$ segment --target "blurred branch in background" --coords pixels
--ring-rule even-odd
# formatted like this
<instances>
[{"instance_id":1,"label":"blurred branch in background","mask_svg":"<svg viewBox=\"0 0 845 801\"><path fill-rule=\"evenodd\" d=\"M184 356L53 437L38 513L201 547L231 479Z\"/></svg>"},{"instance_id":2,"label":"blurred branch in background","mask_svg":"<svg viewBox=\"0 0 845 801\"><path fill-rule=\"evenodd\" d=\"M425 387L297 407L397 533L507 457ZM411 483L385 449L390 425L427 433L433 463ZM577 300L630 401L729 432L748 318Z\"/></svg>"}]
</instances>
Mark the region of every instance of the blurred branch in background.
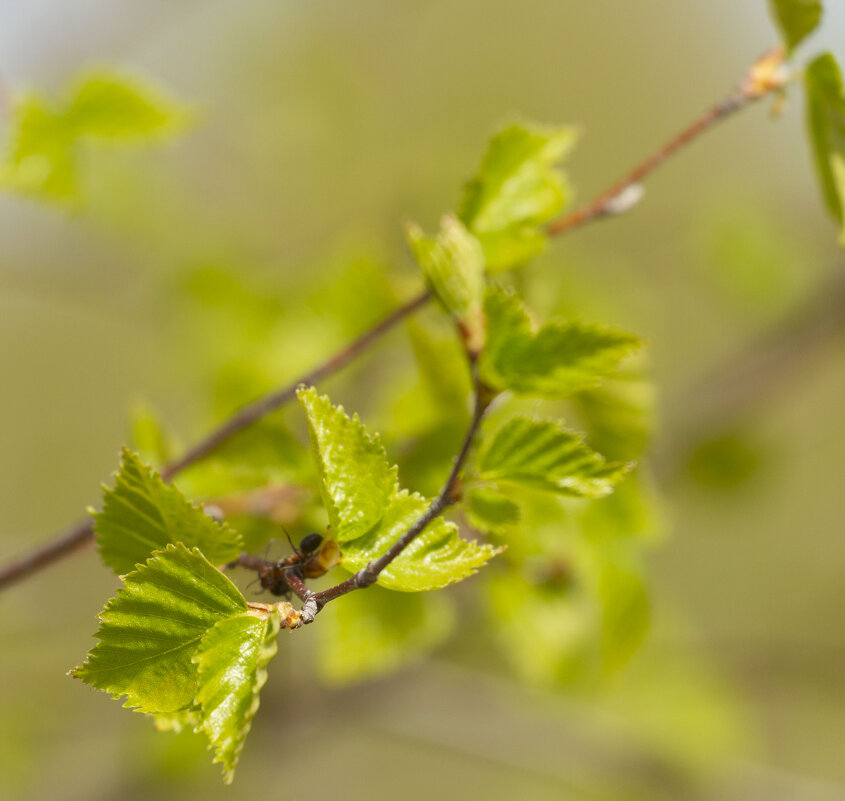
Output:
<instances>
[{"instance_id":1,"label":"blurred branch in background","mask_svg":"<svg viewBox=\"0 0 845 801\"><path fill-rule=\"evenodd\" d=\"M547 227L549 236L556 236L575 229L590 222L627 211L639 200L641 182L676 152L736 112L765 97L782 92L789 77L783 62L783 50L775 47L754 63L734 90L590 202ZM161 473L164 480L170 480L188 466L201 460L230 438L294 398L296 389L301 384L316 384L346 366L373 343L428 302L432 295L426 290L413 298L313 370L280 389L248 405L231 417L178 459L165 467ZM46 544L4 565L0 570L0 590L37 572L74 553L93 540L93 522L87 519L80 521Z\"/></svg>"}]
</instances>

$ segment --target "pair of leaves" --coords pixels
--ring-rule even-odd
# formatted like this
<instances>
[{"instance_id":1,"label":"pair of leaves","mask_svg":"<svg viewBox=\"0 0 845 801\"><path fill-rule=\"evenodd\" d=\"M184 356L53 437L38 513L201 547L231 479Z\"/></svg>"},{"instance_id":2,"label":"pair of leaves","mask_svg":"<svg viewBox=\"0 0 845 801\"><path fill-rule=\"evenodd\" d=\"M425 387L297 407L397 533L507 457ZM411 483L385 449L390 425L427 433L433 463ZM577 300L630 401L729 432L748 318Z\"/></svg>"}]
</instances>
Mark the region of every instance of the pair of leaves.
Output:
<instances>
[{"instance_id":1,"label":"pair of leaves","mask_svg":"<svg viewBox=\"0 0 845 801\"><path fill-rule=\"evenodd\" d=\"M124 585L101 613L98 641L83 665L72 670L70 674L116 698L125 697L125 706L159 717L164 725L178 721L206 734L215 752L215 761L223 763L226 783L230 782L258 703L258 693L266 678L266 667L275 652L275 638L282 621L279 606L257 612L249 607L239 590L196 549L179 543L168 545L124 577Z\"/></svg>"},{"instance_id":2,"label":"pair of leaves","mask_svg":"<svg viewBox=\"0 0 845 801\"><path fill-rule=\"evenodd\" d=\"M182 132L190 117L184 109L157 89L135 78L108 72L97 72L85 76L72 86L64 102L54 104L35 94L25 95L14 103L5 156L0 164L0 187L53 200L70 201L78 194L78 145L89 139L125 144L139 144L164 138Z\"/></svg>"},{"instance_id":3,"label":"pair of leaves","mask_svg":"<svg viewBox=\"0 0 845 801\"><path fill-rule=\"evenodd\" d=\"M356 571L378 557L422 516L430 504L430 500L399 488L397 467L390 465L379 437L368 433L357 416L349 418L341 407L332 405L327 397L318 395L313 388L302 389L297 394L307 416L310 439L321 478L321 488L333 538L341 545L343 566L350 571ZM454 523L438 517L379 575L378 583L387 588L404 591L434 590L468 577L498 552L492 546L462 540Z\"/></svg>"},{"instance_id":4,"label":"pair of leaves","mask_svg":"<svg viewBox=\"0 0 845 801\"><path fill-rule=\"evenodd\" d=\"M826 53L813 61L806 72L807 108L808 122L816 164L826 202L831 212L840 224L841 240L845 245L845 87L840 69L832 55Z\"/></svg>"},{"instance_id":5,"label":"pair of leaves","mask_svg":"<svg viewBox=\"0 0 845 801\"><path fill-rule=\"evenodd\" d=\"M457 217L449 215L443 218L440 233L434 238L426 238L418 226L410 223L406 228L410 247L433 293L460 326L469 353L478 354L484 346L486 329L484 310L485 274L521 265L543 249L547 237L540 227L553 218L565 205L567 190L562 176L554 166L570 149L576 137L569 128L550 128L515 123L494 136L483 159L477 176L467 183Z\"/></svg>"},{"instance_id":6,"label":"pair of leaves","mask_svg":"<svg viewBox=\"0 0 845 801\"><path fill-rule=\"evenodd\" d=\"M480 362L481 375L486 384L500 390L508 389L517 393L555 398L564 397L597 385L601 379L615 371L620 361L642 345L637 338L626 332L585 323L553 321L535 330L528 312L515 294L492 286L487 294L485 306L488 322L488 342Z\"/></svg>"}]
</instances>

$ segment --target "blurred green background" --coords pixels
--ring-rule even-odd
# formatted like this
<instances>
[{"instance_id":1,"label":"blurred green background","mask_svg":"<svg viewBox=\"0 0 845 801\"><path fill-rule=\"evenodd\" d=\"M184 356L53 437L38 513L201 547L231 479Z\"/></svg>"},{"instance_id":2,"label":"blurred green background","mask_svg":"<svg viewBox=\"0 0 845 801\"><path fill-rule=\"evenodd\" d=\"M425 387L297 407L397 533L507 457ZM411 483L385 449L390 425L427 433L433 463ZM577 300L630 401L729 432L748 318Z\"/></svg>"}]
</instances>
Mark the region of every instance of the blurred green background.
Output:
<instances>
[{"instance_id":1,"label":"blurred green background","mask_svg":"<svg viewBox=\"0 0 845 801\"><path fill-rule=\"evenodd\" d=\"M626 666L597 684L539 689L514 681L499 656L477 649L466 626L431 657L387 678L337 689L314 676L315 627L281 641L233 789L224 788L202 745L187 736L157 735L147 723L63 674L85 654L98 611L115 582L89 550L3 593L0 608L0 799L272 798L424 799L845 799L845 606L843 504L845 261L817 190L804 137L800 96L794 91L784 114L775 121L758 105L711 133L649 180L644 201L628 215L565 236L519 278L528 299L545 314L563 310L627 328L646 337L660 411L653 447L656 482L665 499L658 542L648 551L651 627L643 645ZM764 2L484 2L472 0L349 3L251 0L243 3L32 0L0 3L0 78L5 89L58 91L82 68L109 63L144 75L195 107L195 129L168 146L135 153L114 149L85 152L85 206L71 211L6 195L0 197L0 544L7 557L43 540L93 505L129 434L129 411L143 400L185 442L191 442L228 411L311 366L420 287L399 226L406 217L432 227L474 169L489 132L514 115L579 126L583 137L567 168L581 200L592 196L728 90L775 37ZM378 428L400 427L415 376L407 333L399 329L324 388ZM832 1L817 44L844 50L845 7Z\"/></svg>"}]
</instances>

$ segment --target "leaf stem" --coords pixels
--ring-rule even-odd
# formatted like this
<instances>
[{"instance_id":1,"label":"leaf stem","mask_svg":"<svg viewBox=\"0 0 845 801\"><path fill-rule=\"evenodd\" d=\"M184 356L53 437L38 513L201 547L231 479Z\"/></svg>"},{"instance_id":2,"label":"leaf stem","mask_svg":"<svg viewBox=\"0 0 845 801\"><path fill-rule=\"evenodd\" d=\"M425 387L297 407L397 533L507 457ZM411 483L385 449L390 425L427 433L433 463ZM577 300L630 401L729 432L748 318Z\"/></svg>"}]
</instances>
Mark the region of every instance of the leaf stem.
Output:
<instances>
[{"instance_id":1,"label":"leaf stem","mask_svg":"<svg viewBox=\"0 0 845 801\"><path fill-rule=\"evenodd\" d=\"M782 90L786 80L775 73L783 57L776 51L771 51L753 65L737 88L723 100L671 139L621 179L584 206L560 218L547 227L549 236L557 236L595 220L618 213L628 192L677 151L722 120L764 96ZM431 293L425 289L314 369L284 387L246 406L224 422L177 460L167 465L161 472L163 479L169 480L186 468L207 456L231 437L292 400L299 384L315 384L343 368L382 336L431 300ZM50 541L0 567L0 591L13 584L48 567L80 549L93 539L93 522L89 519L83 519Z\"/></svg>"}]
</instances>

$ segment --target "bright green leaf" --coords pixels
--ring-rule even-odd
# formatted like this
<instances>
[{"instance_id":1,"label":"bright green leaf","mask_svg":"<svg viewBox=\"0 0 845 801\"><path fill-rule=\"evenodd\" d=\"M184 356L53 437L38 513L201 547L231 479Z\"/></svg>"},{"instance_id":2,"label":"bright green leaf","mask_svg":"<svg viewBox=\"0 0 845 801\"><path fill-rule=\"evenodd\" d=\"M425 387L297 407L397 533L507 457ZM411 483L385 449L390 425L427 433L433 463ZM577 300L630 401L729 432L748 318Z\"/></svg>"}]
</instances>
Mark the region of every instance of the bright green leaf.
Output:
<instances>
[{"instance_id":1,"label":"bright green leaf","mask_svg":"<svg viewBox=\"0 0 845 801\"><path fill-rule=\"evenodd\" d=\"M484 449L478 459L478 479L490 482L514 482L543 490L553 491L571 495L598 498L608 495L630 469L629 463L609 462L585 445L583 436L568 430L555 421L516 417L507 422Z\"/></svg>"},{"instance_id":2,"label":"bright green leaf","mask_svg":"<svg viewBox=\"0 0 845 801\"><path fill-rule=\"evenodd\" d=\"M137 144L170 136L184 129L188 118L186 111L156 89L135 78L108 72L91 73L76 82L63 102L54 103L34 94L27 94L15 100L4 153L0 166L0 188L67 203L78 195L78 167L79 147L85 140L107 140L123 144Z\"/></svg>"},{"instance_id":3,"label":"bright green leaf","mask_svg":"<svg viewBox=\"0 0 845 801\"><path fill-rule=\"evenodd\" d=\"M369 436L357 415L349 418L341 406L334 407L326 396L319 396L313 387L298 390L298 397L306 412L314 457L320 471L322 492L331 527L331 537L340 544L358 538L373 528L384 515L391 500L398 490L398 470L389 465L384 448L378 435Z\"/></svg>"},{"instance_id":4,"label":"bright green leaf","mask_svg":"<svg viewBox=\"0 0 845 801\"><path fill-rule=\"evenodd\" d=\"M783 40L790 52L819 25L822 14L822 5L821 0L770 0L770 10L781 32Z\"/></svg>"},{"instance_id":5,"label":"bright green leaf","mask_svg":"<svg viewBox=\"0 0 845 801\"><path fill-rule=\"evenodd\" d=\"M444 641L452 629L455 621L454 609L444 594L396 593L373 586L365 591L352 593L322 612L319 620L320 647L318 665L323 678L335 684L345 684L390 673L428 653Z\"/></svg>"},{"instance_id":6,"label":"bright green leaf","mask_svg":"<svg viewBox=\"0 0 845 801\"><path fill-rule=\"evenodd\" d=\"M332 526L332 535L341 545L343 566L350 571L358 570L379 556L419 519L431 503L425 498L398 488L397 467L391 467L379 439L369 435L357 416L350 419L340 406L334 408L326 397L319 397L312 388L299 390L299 397L307 414L312 446L320 469L322 489ZM381 585L394 590L416 591L437 589L467 577L497 553L496 549L464 540L459 536L455 525L440 518L433 521L378 577Z\"/></svg>"},{"instance_id":7,"label":"bright green leaf","mask_svg":"<svg viewBox=\"0 0 845 801\"><path fill-rule=\"evenodd\" d=\"M442 220L441 231L434 240L426 238L420 228L412 223L407 226L407 236L412 251L429 285L440 302L461 327L468 349L475 354L484 346L485 324L483 305L485 285L484 253L479 242L456 217L447 216Z\"/></svg>"},{"instance_id":8,"label":"bright green leaf","mask_svg":"<svg viewBox=\"0 0 845 801\"><path fill-rule=\"evenodd\" d=\"M561 211L567 199L568 189L562 176L554 167L573 147L576 136L572 128L550 128L525 124L516 124L506 128L494 136L482 161L478 175L467 184L460 206L459 217L480 240L484 248L488 270L497 271L517 266L544 248L545 236L539 228Z\"/></svg>"},{"instance_id":9,"label":"bright green leaf","mask_svg":"<svg viewBox=\"0 0 845 801\"><path fill-rule=\"evenodd\" d=\"M267 677L266 667L277 651L275 639L280 627L280 617L275 611L271 611L268 618L249 613L223 619L207 632L193 658L198 670L198 686L196 701L199 707L197 729L205 732L215 752L215 761L223 764L226 784L230 784L246 737L259 704L259 692Z\"/></svg>"},{"instance_id":10,"label":"bright green leaf","mask_svg":"<svg viewBox=\"0 0 845 801\"><path fill-rule=\"evenodd\" d=\"M472 489L467 493L465 511L468 521L473 528L483 532L498 533L510 526L517 524L521 517L521 510L518 504L499 492L486 487L477 487Z\"/></svg>"},{"instance_id":11,"label":"bright green leaf","mask_svg":"<svg viewBox=\"0 0 845 801\"><path fill-rule=\"evenodd\" d=\"M527 311L516 295L497 287L490 287L485 304L488 320L488 343L479 363L483 379L494 388L512 390L516 393L549 397L563 397L597 385L601 379L615 372L621 360L641 346L640 341L629 333L586 323L553 321L535 330Z\"/></svg>"},{"instance_id":12,"label":"bright green leaf","mask_svg":"<svg viewBox=\"0 0 845 801\"><path fill-rule=\"evenodd\" d=\"M247 605L239 590L196 549L189 549L181 544L170 544L123 578L124 584L100 615L100 626L96 636L100 641L90 652L84 664L70 672L77 678L118 698L125 695L125 706L154 714L168 714L187 709L193 702L197 688L197 670L192 660L205 633L223 619L246 611Z\"/></svg>"},{"instance_id":13,"label":"bright green leaf","mask_svg":"<svg viewBox=\"0 0 845 801\"><path fill-rule=\"evenodd\" d=\"M464 540L459 536L456 524L437 518L379 575L378 583L389 589L403 591L424 591L438 589L468 577L499 552L492 546ZM422 516L430 504L429 500L419 495L401 491L394 498L379 524L365 535L342 546L342 566L353 572L365 567L368 562L377 558Z\"/></svg>"},{"instance_id":14,"label":"bright green leaf","mask_svg":"<svg viewBox=\"0 0 845 801\"><path fill-rule=\"evenodd\" d=\"M824 54L813 61L806 72L807 106L808 123L818 172L826 203L841 227L841 241L845 244L845 148L845 88L840 68L831 54Z\"/></svg>"},{"instance_id":15,"label":"bright green leaf","mask_svg":"<svg viewBox=\"0 0 845 801\"><path fill-rule=\"evenodd\" d=\"M215 564L222 564L235 558L242 549L241 536L227 526L212 519L199 508L191 504L177 488L165 484L159 475L128 450L124 450L121 469L117 475L115 487L104 492L103 511L95 514L95 531L99 550L104 563L119 574L127 573L146 560L153 551L175 542L199 548L205 556Z\"/></svg>"}]
</instances>

